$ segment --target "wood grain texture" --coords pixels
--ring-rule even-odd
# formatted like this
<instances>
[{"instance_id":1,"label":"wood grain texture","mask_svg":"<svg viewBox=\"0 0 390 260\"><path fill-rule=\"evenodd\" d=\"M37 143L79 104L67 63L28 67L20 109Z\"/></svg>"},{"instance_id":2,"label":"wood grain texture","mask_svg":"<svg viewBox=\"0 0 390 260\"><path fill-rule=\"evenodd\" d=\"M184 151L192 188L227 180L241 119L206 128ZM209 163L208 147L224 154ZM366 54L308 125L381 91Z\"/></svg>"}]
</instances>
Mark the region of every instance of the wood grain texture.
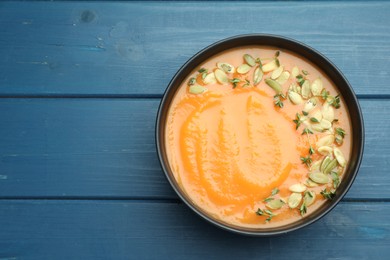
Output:
<instances>
[{"instance_id":1,"label":"wood grain texture","mask_svg":"<svg viewBox=\"0 0 390 260\"><path fill-rule=\"evenodd\" d=\"M389 252L390 234L390 224L387 217L390 213L390 203L341 203L331 212L321 220L301 230L277 237L267 238L246 237L230 233L215 227L198 217L183 204L168 203L112 201L3 201L0 205L2 229L0 241L0 257L20 259L191 259L257 259L382 259ZM372 221L375 214L376 221Z\"/></svg>"},{"instance_id":2,"label":"wood grain texture","mask_svg":"<svg viewBox=\"0 0 390 260\"><path fill-rule=\"evenodd\" d=\"M0 127L0 197L56 197L147 198L164 199L177 198L165 178L158 162L154 141L154 133L155 121L159 100L143 99L0 99L0 118L4 127ZM388 158L390 151L390 122L390 102L382 100L361 100L366 128L366 144L363 163L357 178L347 197L351 199L390 199L390 182Z\"/></svg>"},{"instance_id":3,"label":"wood grain texture","mask_svg":"<svg viewBox=\"0 0 390 260\"><path fill-rule=\"evenodd\" d=\"M2 2L0 6L0 94L17 95L58 94L161 94L174 74L182 64L194 54L211 43L230 36L248 33L271 33L291 37L310 45L323 53L338 65L350 81L358 94L390 94L388 66L388 58L390 54L390 32L388 26L390 22L390 2L253 2L244 3L228 2L116 2L112 3L78 2Z\"/></svg>"}]
</instances>

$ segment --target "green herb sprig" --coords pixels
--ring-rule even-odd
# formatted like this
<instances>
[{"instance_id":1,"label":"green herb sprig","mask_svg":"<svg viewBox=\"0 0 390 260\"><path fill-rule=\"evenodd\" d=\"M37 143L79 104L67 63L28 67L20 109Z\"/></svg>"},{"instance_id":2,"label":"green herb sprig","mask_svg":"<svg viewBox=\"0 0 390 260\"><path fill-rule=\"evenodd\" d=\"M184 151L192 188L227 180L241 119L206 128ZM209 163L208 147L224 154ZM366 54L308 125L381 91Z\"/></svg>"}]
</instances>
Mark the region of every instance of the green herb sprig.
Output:
<instances>
[{"instance_id":1,"label":"green herb sprig","mask_svg":"<svg viewBox=\"0 0 390 260\"><path fill-rule=\"evenodd\" d=\"M336 193L336 192L334 189L333 191L331 190L328 191L326 188L319 193L325 198L329 200L331 200L335 197Z\"/></svg>"},{"instance_id":2,"label":"green herb sprig","mask_svg":"<svg viewBox=\"0 0 390 260\"><path fill-rule=\"evenodd\" d=\"M301 156L300 158L303 164L306 164L306 166L310 167L312 162L311 154L312 156L315 152L315 151L311 145L310 143L309 134L313 134L313 132L308 128L304 128L302 135L304 135L306 134L309 145L309 155L307 157Z\"/></svg>"},{"instance_id":3,"label":"green herb sprig","mask_svg":"<svg viewBox=\"0 0 390 260\"><path fill-rule=\"evenodd\" d=\"M280 93L278 95L277 93L274 97L274 102L275 106L282 108L283 108L284 104L282 100L285 100L286 98L286 96L284 94Z\"/></svg>"},{"instance_id":4,"label":"green herb sprig","mask_svg":"<svg viewBox=\"0 0 390 260\"><path fill-rule=\"evenodd\" d=\"M276 216L271 210L265 209L263 210L259 208L258 209L256 212L257 215L262 216L267 216L266 220L264 221L267 222L271 221L274 216Z\"/></svg>"}]
</instances>

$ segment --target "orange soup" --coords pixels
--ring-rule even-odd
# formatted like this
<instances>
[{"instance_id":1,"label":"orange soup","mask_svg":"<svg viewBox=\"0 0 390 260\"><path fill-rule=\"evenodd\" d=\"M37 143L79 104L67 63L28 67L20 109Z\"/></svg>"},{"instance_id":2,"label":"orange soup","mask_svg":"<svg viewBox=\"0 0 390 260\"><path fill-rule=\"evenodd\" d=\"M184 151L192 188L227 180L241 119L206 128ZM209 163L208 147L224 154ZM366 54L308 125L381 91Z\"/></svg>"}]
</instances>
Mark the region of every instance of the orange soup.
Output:
<instances>
[{"instance_id":1,"label":"orange soup","mask_svg":"<svg viewBox=\"0 0 390 260\"><path fill-rule=\"evenodd\" d=\"M175 179L183 191L195 205L217 220L237 226L258 228L286 225L309 215L329 199L333 197L342 178L351 150L351 131L348 111L331 80L313 64L291 52L268 47L251 46L226 51L209 59L192 72L178 90L170 106L166 126L166 151Z\"/></svg>"}]
</instances>

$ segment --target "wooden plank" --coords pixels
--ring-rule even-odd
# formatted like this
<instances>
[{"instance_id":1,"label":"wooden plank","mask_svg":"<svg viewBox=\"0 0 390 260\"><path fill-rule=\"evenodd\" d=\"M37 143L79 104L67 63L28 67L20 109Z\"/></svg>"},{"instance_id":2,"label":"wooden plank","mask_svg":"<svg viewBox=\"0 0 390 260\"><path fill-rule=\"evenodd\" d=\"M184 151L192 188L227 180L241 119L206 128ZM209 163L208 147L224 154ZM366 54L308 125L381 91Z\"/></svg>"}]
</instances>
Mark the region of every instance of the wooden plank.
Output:
<instances>
[{"instance_id":1,"label":"wooden plank","mask_svg":"<svg viewBox=\"0 0 390 260\"><path fill-rule=\"evenodd\" d=\"M322 52L341 68L359 94L390 94L387 69L390 52L390 31L388 30L390 6L390 2L291 2L287 3L257 2L236 3L232 2L195 2L183 3L175 2L131 2L125 3L81 2L1 2L0 16L0 94L17 95L54 94L161 94L174 74L182 64L194 54L211 43L230 36L249 33L267 33L278 34L294 38L310 45Z\"/></svg>"},{"instance_id":2,"label":"wooden plank","mask_svg":"<svg viewBox=\"0 0 390 260\"><path fill-rule=\"evenodd\" d=\"M0 258L29 259L150 259L161 258L178 259L252 259L256 258L269 259L380 259L389 252L390 234L390 226L388 220L390 209L390 203L342 203L324 218L308 227L282 236L267 238L246 237L230 233L215 227L198 217L183 204L123 201L4 201L0 202L0 222L2 226L0 236Z\"/></svg>"},{"instance_id":3,"label":"wooden plank","mask_svg":"<svg viewBox=\"0 0 390 260\"><path fill-rule=\"evenodd\" d=\"M0 197L68 197L145 198L177 198L163 175L156 154L154 136L155 119L159 100L139 99L0 99L0 116L1 120L0 135ZM390 199L390 168L388 162L390 133L390 103L386 100L361 100L366 126L366 145L364 159L356 181L347 196L351 199L373 198L382 199Z\"/></svg>"}]
</instances>

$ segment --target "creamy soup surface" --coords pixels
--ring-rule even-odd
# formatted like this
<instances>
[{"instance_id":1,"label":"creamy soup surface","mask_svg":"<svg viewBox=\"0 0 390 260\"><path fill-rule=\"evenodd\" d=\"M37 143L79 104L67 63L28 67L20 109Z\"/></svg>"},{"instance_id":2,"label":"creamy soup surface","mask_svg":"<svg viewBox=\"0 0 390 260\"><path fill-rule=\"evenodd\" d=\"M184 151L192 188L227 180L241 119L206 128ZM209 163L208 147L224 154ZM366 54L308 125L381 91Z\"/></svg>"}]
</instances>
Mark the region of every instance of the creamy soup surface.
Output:
<instances>
[{"instance_id":1,"label":"creamy soup surface","mask_svg":"<svg viewBox=\"0 0 390 260\"><path fill-rule=\"evenodd\" d=\"M342 178L350 156L352 133L348 111L331 80L313 64L289 51L261 46L252 46L228 50L207 60L189 75L179 88L170 106L165 130L166 148L170 167L179 186L192 202L207 214L223 222L242 227L257 228L279 226L294 222L309 215L334 195Z\"/></svg>"}]
</instances>

